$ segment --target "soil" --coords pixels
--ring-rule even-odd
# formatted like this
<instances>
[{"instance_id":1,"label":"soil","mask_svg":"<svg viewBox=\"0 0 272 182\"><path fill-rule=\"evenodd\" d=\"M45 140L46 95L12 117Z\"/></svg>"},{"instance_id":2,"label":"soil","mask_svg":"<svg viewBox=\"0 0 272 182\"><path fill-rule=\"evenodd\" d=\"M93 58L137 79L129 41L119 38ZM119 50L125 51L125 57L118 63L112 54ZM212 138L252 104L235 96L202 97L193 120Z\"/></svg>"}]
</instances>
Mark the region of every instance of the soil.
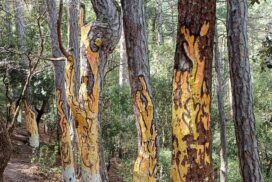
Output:
<instances>
[{"instance_id":1,"label":"soil","mask_svg":"<svg viewBox=\"0 0 272 182\"><path fill-rule=\"evenodd\" d=\"M51 182L62 181L61 176L61 174L57 174L51 175L42 172L38 164L32 163L31 161L33 157L33 152L32 148L28 145L27 141L27 137L21 132L24 132L24 128L18 128L16 130L11 138L12 140L12 146L13 148L11 158L5 170L4 175L4 179L3 177L4 182ZM41 137L41 141L43 142L46 138L44 133L40 135ZM20 130L21 134L19 134L18 130L19 132Z\"/></svg>"}]
</instances>

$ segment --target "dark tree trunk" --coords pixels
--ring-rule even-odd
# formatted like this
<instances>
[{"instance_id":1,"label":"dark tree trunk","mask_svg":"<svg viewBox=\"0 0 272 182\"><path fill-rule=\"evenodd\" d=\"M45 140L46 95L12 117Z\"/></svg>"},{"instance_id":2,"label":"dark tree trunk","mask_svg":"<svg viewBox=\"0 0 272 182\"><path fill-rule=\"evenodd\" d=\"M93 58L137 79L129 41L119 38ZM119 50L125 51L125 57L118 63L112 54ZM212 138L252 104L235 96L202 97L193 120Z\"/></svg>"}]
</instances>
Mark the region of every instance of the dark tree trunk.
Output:
<instances>
[{"instance_id":1,"label":"dark tree trunk","mask_svg":"<svg viewBox=\"0 0 272 182\"><path fill-rule=\"evenodd\" d=\"M258 182L262 182L263 180L260 167L260 161L258 151L255 121L253 106L253 102L251 80L250 67L248 51L247 22L247 0L228 0L228 21L227 25L229 57L230 65L230 73L232 90L233 100L233 112L235 128L236 139L240 164L240 170L243 181L247 182L251 181Z\"/></svg>"},{"instance_id":2,"label":"dark tree trunk","mask_svg":"<svg viewBox=\"0 0 272 182\"><path fill-rule=\"evenodd\" d=\"M210 0L207 1L197 0L190 1L186 0L179 0L178 8L179 12L177 43L175 59L173 83L172 108L172 145L173 149L172 154L172 158L171 181L177 182L182 181L213 181L212 152L211 147L212 143L211 136L211 94L212 72L213 48L215 21L215 10L216 0Z\"/></svg>"},{"instance_id":3,"label":"dark tree trunk","mask_svg":"<svg viewBox=\"0 0 272 182\"><path fill-rule=\"evenodd\" d=\"M79 33L78 24L79 10L78 12L79 4L79 0L69 0L68 3L68 26L69 38L68 40L69 44L69 48L73 50L71 51L76 61L75 62L75 66L74 64L76 82L75 83L75 91L78 97L79 92L80 82L80 67L79 48L79 39L78 37Z\"/></svg>"},{"instance_id":4,"label":"dark tree trunk","mask_svg":"<svg viewBox=\"0 0 272 182\"><path fill-rule=\"evenodd\" d=\"M3 173L7 165L11 155L12 150L11 149L11 144L8 132L7 131L5 125L1 120L0 122L0 182L4 181L3 180Z\"/></svg>"},{"instance_id":5,"label":"dark tree trunk","mask_svg":"<svg viewBox=\"0 0 272 182\"><path fill-rule=\"evenodd\" d=\"M158 153L158 143L156 123L155 108L150 83L150 77L148 55L147 39L144 10L144 0L122 0L123 17L124 23L124 28L126 43L128 59L129 77L134 106L134 111L136 118L136 122L138 133L138 153L134 168L133 177L135 182L146 181L155 181L157 177Z\"/></svg>"},{"instance_id":6,"label":"dark tree trunk","mask_svg":"<svg viewBox=\"0 0 272 182\"><path fill-rule=\"evenodd\" d=\"M54 68L55 78L56 96L57 110L58 118L58 122L60 129L60 141L61 155L63 171L63 175L64 181L68 181L75 182L76 180L75 176L74 163L73 153L70 132L70 127L68 107L67 103L66 94L64 73L65 71L65 64L64 60L59 62L53 62ZM62 57L61 51L60 51L58 46L57 23L58 18L56 4L55 0L47 0L48 21L49 25L51 42L52 52L53 57L56 58Z\"/></svg>"},{"instance_id":7,"label":"dark tree trunk","mask_svg":"<svg viewBox=\"0 0 272 182\"><path fill-rule=\"evenodd\" d=\"M219 47L219 42L218 29L216 25L215 34L215 48L214 52L215 54L214 58L215 64L215 70L217 74L217 87L216 89L218 101L218 106L220 121L220 182L227 182L228 172L227 165L228 167L227 156L227 149L226 130L226 120L224 108L224 100L223 102L224 96L223 84L224 85L222 78L221 67L221 57Z\"/></svg>"}]
</instances>

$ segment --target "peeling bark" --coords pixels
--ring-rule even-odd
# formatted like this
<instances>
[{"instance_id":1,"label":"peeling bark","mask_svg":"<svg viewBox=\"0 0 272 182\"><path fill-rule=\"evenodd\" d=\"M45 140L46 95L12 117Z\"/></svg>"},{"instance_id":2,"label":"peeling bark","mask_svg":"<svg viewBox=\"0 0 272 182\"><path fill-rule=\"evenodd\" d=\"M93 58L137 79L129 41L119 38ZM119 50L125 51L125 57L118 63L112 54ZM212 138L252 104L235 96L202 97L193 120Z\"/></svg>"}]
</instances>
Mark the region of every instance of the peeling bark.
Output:
<instances>
[{"instance_id":1,"label":"peeling bark","mask_svg":"<svg viewBox=\"0 0 272 182\"><path fill-rule=\"evenodd\" d=\"M256 131L255 120L253 105L253 101L251 79L250 67L248 49L247 24L247 1L243 0L228 0L228 19L227 23L228 43L228 49L230 65L230 74L232 91L233 109L234 122L237 146L240 165L240 172L244 182L253 181L260 182L264 181L261 172L260 161L258 151Z\"/></svg>"},{"instance_id":2,"label":"peeling bark","mask_svg":"<svg viewBox=\"0 0 272 182\"><path fill-rule=\"evenodd\" d=\"M57 111L58 117L58 121L61 131L60 145L61 151L61 156L63 171L63 175L64 181L68 181L75 182L76 180L74 166L74 162L72 146L71 137L71 129L69 120L68 105L65 93L66 93L65 86L64 76L65 66L65 62L54 62L53 65L54 65L55 79L56 95ZM53 57L57 58L62 56L61 52L58 46L57 23L57 12L55 0L47 0L48 21L49 25L51 41L52 53Z\"/></svg>"},{"instance_id":3,"label":"peeling bark","mask_svg":"<svg viewBox=\"0 0 272 182\"><path fill-rule=\"evenodd\" d=\"M81 103L77 98L75 92L75 73L74 66L76 63L75 57L64 49L61 40L60 27L63 3L60 0L60 8L58 24L58 28L59 48L67 59L65 75L66 83L67 84L66 93L67 99L75 120L79 146L80 156L82 164L82 181L108 181L104 160L100 126L101 118L101 95L103 83L105 65L107 60L107 56L115 47L120 37L120 15L115 4L110 0L97 1L93 0L92 2L97 18L96 22L92 25L85 23L85 10L83 5L80 11L81 43L80 57L81 59L81 80L80 93Z\"/></svg>"},{"instance_id":4,"label":"peeling bark","mask_svg":"<svg viewBox=\"0 0 272 182\"><path fill-rule=\"evenodd\" d=\"M155 107L150 84L150 78L148 56L146 27L144 17L144 3L142 0L138 1L130 0L122 0L124 27L128 59L129 76L132 96L133 97L134 113L136 118L136 122L138 134L138 151L137 158L134 165L133 177L133 181L137 182L152 181L157 181L158 163L158 137L156 125Z\"/></svg>"},{"instance_id":5,"label":"peeling bark","mask_svg":"<svg viewBox=\"0 0 272 182\"><path fill-rule=\"evenodd\" d=\"M215 0L210 0L203 4L201 0L190 1L180 0L178 5L179 17L177 44L175 60L173 83L172 108L172 145L173 149L172 154L171 181L177 182L180 181L214 181L213 176L211 143L211 81L213 50L213 42L215 18Z\"/></svg>"}]
</instances>

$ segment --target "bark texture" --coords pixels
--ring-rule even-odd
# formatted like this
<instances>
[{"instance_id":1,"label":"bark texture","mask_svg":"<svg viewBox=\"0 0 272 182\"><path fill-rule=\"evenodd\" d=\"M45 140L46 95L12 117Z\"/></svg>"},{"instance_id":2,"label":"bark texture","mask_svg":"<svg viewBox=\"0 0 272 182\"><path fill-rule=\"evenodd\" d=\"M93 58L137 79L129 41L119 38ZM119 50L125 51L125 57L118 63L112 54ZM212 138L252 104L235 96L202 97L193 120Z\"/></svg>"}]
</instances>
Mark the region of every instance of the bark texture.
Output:
<instances>
[{"instance_id":1,"label":"bark texture","mask_svg":"<svg viewBox=\"0 0 272 182\"><path fill-rule=\"evenodd\" d=\"M227 156L227 148L226 129L226 120L224 108L224 92L223 87L224 83L222 78L223 76L221 72L221 57L219 47L219 39L217 27L216 25L215 34L215 48L214 52L215 54L214 58L215 64L215 69L217 76L217 87L216 89L218 102L218 106L220 121L220 182L227 182L228 180L228 170L227 165L228 167Z\"/></svg>"},{"instance_id":2,"label":"bark texture","mask_svg":"<svg viewBox=\"0 0 272 182\"><path fill-rule=\"evenodd\" d=\"M3 173L7 165L11 155L12 150L9 135L3 122L1 120L0 122L0 182L3 182Z\"/></svg>"},{"instance_id":3,"label":"bark texture","mask_svg":"<svg viewBox=\"0 0 272 182\"><path fill-rule=\"evenodd\" d=\"M182 181L214 181L213 176L211 143L211 88L213 49L215 18L215 0L209 0L204 2L200 0L189 1L185 0L179 0L178 6L179 16L177 42L174 71L173 82L172 109L172 145L173 149L172 154L171 181L177 182Z\"/></svg>"},{"instance_id":4,"label":"bark texture","mask_svg":"<svg viewBox=\"0 0 272 182\"><path fill-rule=\"evenodd\" d=\"M75 72L75 76L76 80L75 85L76 90L75 91L78 97L78 94L80 86L80 66L79 47L79 41L78 37L79 33L78 21L79 11L78 12L79 6L79 0L69 0L68 3L68 36L69 48L73 50L71 51L76 61L74 66Z\"/></svg>"},{"instance_id":5,"label":"bark texture","mask_svg":"<svg viewBox=\"0 0 272 182\"><path fill-rule=\"evenodd\" d=\"M136 122L138 134L138 153L136 161L134 165L133 178L134 182L155 181L157 177L158 153L158 142L156 124L155 108L150 83L150 78L148 57L146 28L144 16L144 0L122 0L124 27L128 59L129 77L134 106L134 111L136 118Z\"/></svg>"},{"instance_id":6,"label":"bark texture","mask_svg":"<svg viewBox=\"0 0 272 182\"><path fill-rule=\"evenodd\" d=\"M65 76L67 86L66 93L69 105L75 119L78 138L80 155L82 164L82 181L108 181L104 160L100 126L101 118L101 95L103 83L105 65L107 60L107 56L115 47L120 37L120 14L115 3L113 1L109 0L98 1L92 0L93 7L97 16L97 18L93 25L87 24L85 20L85 9L83 5L80 11L81 44L80 48L81 68L81 80L80 93L81 103L77 98L75 92L75 74L74 65L76 64L76 60L71 52L67 52L64 48L61 42L61 37L60 28L62 9L62 1L60 1L60 15L58 25L59 46L62 52L67 59L67 63L66 67Z\"/></svg>"},{"instance_id":7,"label":"bark texture","mask_svg":"<svg viewBox=\"0 0 272 182\"><path fill-rule=\"evenodd\" d=\"M263 178L261 173L257 142L255 119L253 107L253 103L251 79L250 67L248 51L247 22L248 22L247 15L247 1L243 0L228 0L228 20L227 25L229 58L230 64L230 72L233 100L233 112L235 128L236 140L238 149L238 153L240 165L240 171L243 181L247 182L250 181L262 182Z\"/></svg>"},{"instance_id":8,"label":"bark texture","mask_svg":"<svg viewBox=\"0 0 272 182\"><path fill-rule=\"evenodd\" d=\"M65 80L64 76L65 66L65 62L53 62L54 68L55 77L56 97L58 121L61 131L61 137L60 141L61 155L63 171L63 175L64 181L68 181L75 182L76 180L74 166L74 162L72 146L70 131L70 123L68 119L69 118L68 107L67 101L65 93ZM47 0L48 21L49 25L51 42L52 52L53 57L57 58L62 56L61 52L58 46L57 23L58 16L57 13L56 4L55 0Z\"/></svg>"}]
</instances>

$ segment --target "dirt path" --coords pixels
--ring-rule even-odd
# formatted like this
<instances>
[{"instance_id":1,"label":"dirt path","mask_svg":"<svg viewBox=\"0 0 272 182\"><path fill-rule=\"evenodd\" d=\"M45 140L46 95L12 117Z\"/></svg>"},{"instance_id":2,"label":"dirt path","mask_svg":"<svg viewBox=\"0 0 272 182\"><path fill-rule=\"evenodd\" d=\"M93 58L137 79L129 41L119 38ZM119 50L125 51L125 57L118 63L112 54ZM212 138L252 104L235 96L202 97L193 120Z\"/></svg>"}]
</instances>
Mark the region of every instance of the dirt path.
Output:
<instances>
[{"instance_id":1,"label":"dirt path","mask_svg":"<svg viewBox=\"0 0 272 182\"><path fill-rule=\"evenodd\" d=\"M28 144L12 139L13 151L12 155L7 167L6 168L4 174L4 182L49 182L62 181L61 179L53 178L53 177L42 172L39 168L37 164L31 163L31 160L33 156L32 151L32 149ZM22 134L20 137L23 138Z\"/></svg>"}]
</instances>

